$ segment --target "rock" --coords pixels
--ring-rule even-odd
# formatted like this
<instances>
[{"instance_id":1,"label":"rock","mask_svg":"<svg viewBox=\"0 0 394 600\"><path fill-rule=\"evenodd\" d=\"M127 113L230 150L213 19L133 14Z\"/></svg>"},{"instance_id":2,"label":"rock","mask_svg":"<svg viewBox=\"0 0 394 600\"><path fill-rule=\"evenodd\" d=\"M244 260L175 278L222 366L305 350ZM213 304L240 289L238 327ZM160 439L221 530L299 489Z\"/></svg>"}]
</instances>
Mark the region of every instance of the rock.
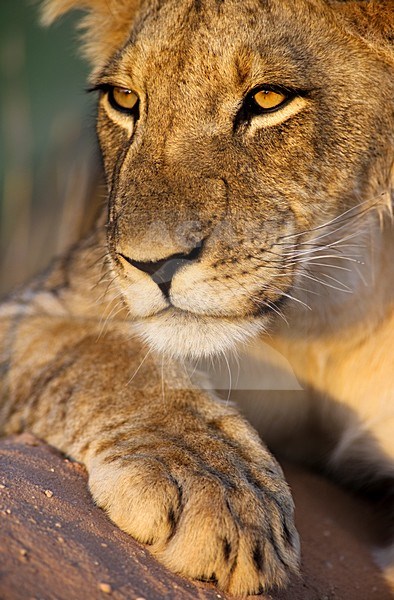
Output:
<instances>
[{"instance_id":1,"label":"rock","mask_svg":"<svg viewBox=\"0 0 394 600\"><path fill-rule=\"evenodd\" d=\"M0 441L0 600L91 600L107 598L112 600L224 600L227 596L209 584L193 583L169 572L153 559L147 550L111 523L102 510L94 506L86 485L87 477L83 467L64 458L60 453L29 435L22 435ZM370 546L379 527L370 506L338 489L328 482L297 467L289 465L284 468L294 493L297 509L297 523L302 539L303 557L302 576L293 580L287 590L268 594L266 600L388 600L394 596L370 557Z\"/></svg>"}]
</instances>

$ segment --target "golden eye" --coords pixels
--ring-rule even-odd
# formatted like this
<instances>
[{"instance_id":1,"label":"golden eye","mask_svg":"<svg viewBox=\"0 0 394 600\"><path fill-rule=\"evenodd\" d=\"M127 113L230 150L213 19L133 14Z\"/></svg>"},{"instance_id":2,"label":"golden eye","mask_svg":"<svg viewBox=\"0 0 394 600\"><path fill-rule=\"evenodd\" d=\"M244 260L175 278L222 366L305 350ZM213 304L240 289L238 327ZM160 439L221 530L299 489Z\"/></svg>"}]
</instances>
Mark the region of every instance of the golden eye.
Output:
<instances>
[{"instance_id":1,"label":"golden eye","mask_svg":"<svg viewBox=\"0 0 394 600\"><path fill-rule=\"evenodd\" d=\"M264 111L271 111L275 109L280 107L289 97L283 93L273 91L268 89L264 89L257 92L253 95L253 99L257 106Z\"/></svg>"},{"instance_id":2,"label":"golden eye","mask_svg":"<svg viewBox=\"0 0 394 600\"><path fill-rule=\"evenodd\" d=\"M112 106L117 110L128 113L133 113L137 106L139 98L136 93L129 89L118 87L112 87L109 93L109 99Z\"/></svg>"}]
</instances>

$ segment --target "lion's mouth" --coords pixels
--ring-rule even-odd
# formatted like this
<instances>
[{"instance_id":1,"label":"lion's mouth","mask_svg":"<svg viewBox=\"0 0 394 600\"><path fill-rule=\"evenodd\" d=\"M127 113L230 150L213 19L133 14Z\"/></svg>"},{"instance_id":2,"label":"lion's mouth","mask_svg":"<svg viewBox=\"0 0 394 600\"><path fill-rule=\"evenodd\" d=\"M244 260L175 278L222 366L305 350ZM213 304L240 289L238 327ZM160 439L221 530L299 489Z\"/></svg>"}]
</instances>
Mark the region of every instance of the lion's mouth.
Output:
<instances>
[{"instance_id":1,"label":"lion's mouth","mask_svg":"<svg viewBox=\"0 0 394 600\"><path fill-rule=\"evenodd\" d=\"M228 268L220 270L211 261L193 258L193 252L198 253L199 249L194 249L190 255L174 255L162 261L136 263L136 259L117 253L120 260L117 280L134 323L134 329L152 349L179 358L189 357L198 358L221 354L236 347L269 328L272 321L281 313L283 305L287 299L286 288L282 292L279 286L272 290L265 277L259 280L244 269L246 274Z\"/></svg>"},{"instance_id":2,"label":"lion's mouth","mask_svg":"<svg viewBox=\"0 0 394 600\"><path fill-rule=\"evenodd\" d=\"M166 316L164 315L170 314L173 319L179 317L181 320L183 317L198 320L226 321L224 322L232 321L236 322L242 320L269 317L273 316L282 310L285 304L288 300L288 293L279 296L275 301L261 301L260 305L248 314L241 317L236 313L229 312L225 315L221 314L206 314L199 312L195 312L186 308L180 308L173 304L170 295L167 299L168 305L153 315L147 316L141 320L148 320L157 317Z\"/></svg>"}]
</instances>

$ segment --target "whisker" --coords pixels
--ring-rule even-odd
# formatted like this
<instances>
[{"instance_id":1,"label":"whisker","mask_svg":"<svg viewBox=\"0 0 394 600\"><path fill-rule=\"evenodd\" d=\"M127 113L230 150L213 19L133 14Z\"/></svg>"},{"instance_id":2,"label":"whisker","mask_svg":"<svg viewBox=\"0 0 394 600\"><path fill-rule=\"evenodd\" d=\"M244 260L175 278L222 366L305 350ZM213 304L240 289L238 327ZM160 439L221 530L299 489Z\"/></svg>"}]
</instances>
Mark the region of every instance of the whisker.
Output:
<instances>
[{"instance_id":1,"label":"whisker","mask_svg":"<svg viewBox=\"0 0 394 600\"><path fill-rule=\"evenodd\" d=\"M319 246L313 247L309 249L295 249L288 253L289 256L305 255L317 253L324 249L331 250L335 250L339 247L346 247L339 244L343 244L343 242L353 239L359 235L359 232L355 232L332 242L330 242L323 247L325 248ZM357 243L356 247L360 247Z\"/></svg>"},{"instance_id":2,"label":"whisker","mask_svg":"<svg viewBox=\"0 0 394 600\"><path fill-rule=\"evenodd\" d=\"M312 308L307 304L301 300L293 296L286 292L284 292L278 288L273 288L275 292L293 301L298 303L309 310L312 311Z\"/></svg>"},{"instance_id":3,"label":"whisker","mask_svg":"<svg viewBox=\"0 0 394 600\"><path fill-rule=\"evenodd\" d=\"M321 296L320 295L317 291L302 287L297 285L293 285L292 288L292 289L301 291L307 293L317 296Z\"/></svg>"},{"instance_id":4,"label":"whisker","mask_svg":"<svg viewBox=\"0 0 394 600\"><path fill-rule=\"evenodd\" d=\"M338 285L343 287L343 291L351 292L352 294L353 290L351 288L339 280L330 275L329 275L325 273L320 273L320 276L324 277L333 281L338 284Z\"/></svg>"},{"instance_id":5,"label":"whisker","mask_svg":"<svg viewBox=\"0 0 394 600\"><path fill-rule=\"evenodd\" d=\"M101 338L105 331L110 320L118 314L125 308L123 300L119 299L113 307L108 315L106 317L105 310L99 322L100 330L97 338L97 342Z\"/></svg>"},{"instance_id":6,"label":"whisker","mask_svg":"<svg viewBox=\"0 0 394 600\"><path fill-rule=\"evenodd\" d=\"M281 310L276 307L273 303L269 301L265 301L264 304L267 306L281 318L283 319L287 326L289 326L289 323L287 319Z\"/></svg>"},{"instance_id":7,"label":"whisker","mask_svg":"<svg viewBox=\"0 0 394 600\"><path fill-rule=\"evenodd\" d=\"M343 271L350 273L352 272L352 270L346 267L345 267L338 265L333 264L316 262L311 260L311 261L307 259L308 260L302 260L298 262L301 264L310 264L314 266L325 267L326 267Z\"/></svg>"},{"instance_id":8,"label":"whisker","mask_svg":"<svg viewBox=\"0 0 394 600\"><path fill-rule=\"evenodd\" d=\"M354 262L361 264L362 264L353 254L352 256L333 254L319 254L308 257L310 256L307 255L302 255L301 259L306 259L305 262L311 262L316 260L327 259L334 258L332 259L338 260Z\"/></svg>"},{"instance_id":9,"label":"whisker","mask_svg":"<svg viewBox=\"0 0 394 600\"><path fill-rule=\"evenodd\" d=\"M370 199L363 201L356 205L348 209L339 215L324 223L308 230L303 231L302 234L298 233L285 235L280 237L279 239L287 239L291 238L298 237L307 233L312 233L316 231L319 231L331 225L339 223L344 223L336 231L344 226L349 220L357 218L358 216L362 216L368 212L371 211L379 205L381 200L380 199L386 192L382 192L380 195L376 196L376 201L372 205ZM358 213L357 211L355 215L351 214L366 204L368 204L367 208L363 209Z\"/></svg>"},{"instance_id":10,"label":"whisker","mask_svg":"<svg viewBox=\"0 0 394 600\"><path fill-rule=\"evenodd\" d=\"M352 293L352 289L351 291L345 289L339 288L331 284L321 280L308 274L304 272L303 274L302 272L302 277L304 277L321 285L341 292L348 293Z\"/></svg>"},{"instance_id":11,"label":"whisker","mask_svg":"<svg viewBox=\"0 0 394 600\"><path fill-rule=\"evenodd\" d=\"M165 404L165 393L164 374L164 355L162 355L161 366L161 380L162 394L163 404Z\"/></svg>"},{"instance_id":12,"label":"whisker","mask_svg":"<svg viewBox=\"0 0 394 600\"><path fill-rule=\"evenodd\" d=\"M225 353L223 351L223 357L227 366L228 373L229 375L229 386L228 393L226 401L226 405L227 404L229 403L232 390L232 375L230 365L227 357Z\"/></svg>"},{"instance_id":13,"label":"whisker","mask_svg":"<svg viewBox=\"0 0 394 600\"><path fill-rule=\"evenodd\" d=\"M142 360L132 376L128 381L126 385L128 386L134 379L138 373L149 355L150 355L152 351L150 348Z\"/></svg>"}]
</instances>

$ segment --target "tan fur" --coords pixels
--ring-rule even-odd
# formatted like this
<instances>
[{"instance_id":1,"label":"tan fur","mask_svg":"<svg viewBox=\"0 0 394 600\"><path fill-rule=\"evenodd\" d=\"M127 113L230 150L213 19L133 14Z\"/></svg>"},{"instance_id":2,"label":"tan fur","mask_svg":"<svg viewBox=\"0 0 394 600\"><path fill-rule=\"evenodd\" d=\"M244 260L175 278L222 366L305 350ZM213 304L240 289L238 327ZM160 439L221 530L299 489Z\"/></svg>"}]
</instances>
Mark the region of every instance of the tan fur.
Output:
<instances>
[{"instance_id":1,"label":"tan fur","mask_svg":"<svg viewBox=\"0 0 394 600\"><path fill-rule=\"evenodd\" d=\"M33 283L12 295L0 308L0 371L3 388L0 421L4 434L28 429L88 466L91 494L116 523L142 542L168 567L191 578L216 579L220 588L242 595L283 585L298 568L299 549L291 497L279 466L247 422L210 388L223 386L219 357L230 375L234 365L249 374L234 395L274 452L314 465L354 488L372 492L379 502L386 500L392 513L394 494L393 336L394 332L393 140L394 110L393 6L386 1L284 0L46 0L42 13L47 24L72 8L83 8L84 45L93 67L92 81L99 91L98 132L108 186L108 218L103 214L95 231ZM295 91L293 100L280 110L264 115L251 112L250 93L267 83ZM174 256L183 260L166 288L140 267ZM115 109L109 96L112 86L132 89L140 99L135 117ZM276 390L267 389L266 369L275 369ZM380 561L388 566L393 552Z\"/></svg>"}]
</instances>

